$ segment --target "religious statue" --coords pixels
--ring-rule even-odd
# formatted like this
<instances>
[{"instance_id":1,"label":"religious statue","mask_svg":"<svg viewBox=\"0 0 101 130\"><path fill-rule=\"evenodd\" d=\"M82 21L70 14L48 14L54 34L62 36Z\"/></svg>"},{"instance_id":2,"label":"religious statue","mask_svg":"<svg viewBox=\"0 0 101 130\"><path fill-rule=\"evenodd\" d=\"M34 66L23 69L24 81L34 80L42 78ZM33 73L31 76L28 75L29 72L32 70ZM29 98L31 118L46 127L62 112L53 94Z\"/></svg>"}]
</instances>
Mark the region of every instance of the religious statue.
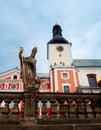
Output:
<instances>
[{"instance_id":1,"label":"religious statue","mask_svg":"<svg viewBox=\"0 0 101 130\"><path fill-rule=\"evenodd\" d=\"M22 56L23 50L25 50L21 47L20 49L19 56L21 68L21 77L22 77L25 88L29 89L33 89L34 91L38 91L40 82L40 80L37 76L36 78L36 65L37 59L36 61L35 56L37 52L37 48L35 46L32 50L32 52L30 56L28 57L26 57Z\"/></svg>"}]
</instances>

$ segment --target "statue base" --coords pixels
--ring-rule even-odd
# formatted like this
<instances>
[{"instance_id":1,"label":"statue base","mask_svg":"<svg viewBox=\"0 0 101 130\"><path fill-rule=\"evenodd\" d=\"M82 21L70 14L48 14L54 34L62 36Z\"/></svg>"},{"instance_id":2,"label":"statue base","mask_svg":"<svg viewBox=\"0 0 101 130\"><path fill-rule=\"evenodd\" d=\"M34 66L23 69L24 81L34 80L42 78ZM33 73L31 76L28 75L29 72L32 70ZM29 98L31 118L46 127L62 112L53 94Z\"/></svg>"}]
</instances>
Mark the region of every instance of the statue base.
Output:
<instances>
[{"instance_id":1,"label":"statue base","mask_svg":"<svg viewBox=\"0 0 101 130\"><path fill-rule=\"evenodd\" d=\"M24 118L25 122L29 121L29 125L31 121L32 122L35 121L36 117L36 109L37 105L36 107L37 103L36 105L37 101L37 97L38 91L33 87L29 87L31 88L26 88L24 94L25 101L24 114Z\"/></svg>"},{"instance_id":2,"label":"statue base","mask_svg":"<svg viewBox=\"0 0 101 130\"><path fill-rule=\"evenodd\" d=\"M23 126L35 126L33 125L37 124L37 119L33 118L24 118L20 120L20 125Z\"/></svg>"}]
</instances>

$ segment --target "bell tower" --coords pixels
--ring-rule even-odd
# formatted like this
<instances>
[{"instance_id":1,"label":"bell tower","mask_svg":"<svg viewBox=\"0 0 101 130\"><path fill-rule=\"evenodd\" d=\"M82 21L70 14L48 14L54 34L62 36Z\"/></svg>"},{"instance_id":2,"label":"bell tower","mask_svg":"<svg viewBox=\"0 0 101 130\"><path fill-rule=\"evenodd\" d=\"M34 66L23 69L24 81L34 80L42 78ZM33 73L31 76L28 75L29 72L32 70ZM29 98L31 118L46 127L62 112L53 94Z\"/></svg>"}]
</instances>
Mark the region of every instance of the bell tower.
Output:
<instances>
[{"instance_id":1,"label":"bell tower","mask_svg":"<svg viewBox=\"0 0 101 130\"><path fill-rule=\"evenodd\" d=\"M53 35L53 39L50 40L47 45L47 50L48 48L47 53L47 58L49 59L49 63L51 67L56 66L54 65L59 66L71 66L72 62L73 62L71 50L71 46L72 44L67 41L67 40L62 37L62 30L60 26L61 25L55 24L57 25L53 26L53 30L52 31Z\"/></svg>"},{"instance_id":2,"label":"bell tower","mask_svg":"<svg viewBox=\"0 0 101 130\"><path fill-rule=\"evenodd\" d=\"M71 92L75 92L77 86L79 86L78 72L77 71L73 66L73 61L72 57L71 46L72 44L68 42L65 38L63 38L62 34L62 30L60 25L57 24L53 26L53 31L52 29L53 37L47 44L47 59L49 60L50 72L50 80L51 88L51 92L67 92L67 93Z\"/></svg>"}]
</instances>

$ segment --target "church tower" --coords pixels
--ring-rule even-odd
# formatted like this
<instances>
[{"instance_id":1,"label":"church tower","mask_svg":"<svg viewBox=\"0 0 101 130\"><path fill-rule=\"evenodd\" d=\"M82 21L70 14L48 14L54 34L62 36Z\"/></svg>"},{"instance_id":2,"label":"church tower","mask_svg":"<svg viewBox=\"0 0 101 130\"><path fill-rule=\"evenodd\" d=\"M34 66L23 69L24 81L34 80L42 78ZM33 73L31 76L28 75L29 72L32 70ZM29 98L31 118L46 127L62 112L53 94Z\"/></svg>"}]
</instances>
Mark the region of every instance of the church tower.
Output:
<instances>
[{"instance_id":1,"label":"church tower","mask_svg":"<svg viewBox=\"0 0 101 130\"><path fill-rule=\"evenodd\" d=\"M65 39L62 37L62 30L60 26L56 24L53 28L53 32L52 30L53 35L53 39L48 42L48 57L50 66L55 66L53 65L61 66L65 65L66 66L71 66L71 65L73 61L71 51L70 47L71 49L71 43L70 43Z\"/></svg>"},{"instance_id":2,"label":"church tower","mask_svg":"<svg viewBox=\"0 0 101 130\"><path fill-rule=\"evenodd\" d=\"M76 88L79 84L79 80L78 73L73 66L73 62L71 50L71 46L72 44L68 42L65 38L62 37L62 30L60 25L57 24L53 26L53 31L52 29L53 37L47 44L47 59L49 60L50 72L51 89L51 92L73 92L77 89Z\"/></svg>"}]
</instances>

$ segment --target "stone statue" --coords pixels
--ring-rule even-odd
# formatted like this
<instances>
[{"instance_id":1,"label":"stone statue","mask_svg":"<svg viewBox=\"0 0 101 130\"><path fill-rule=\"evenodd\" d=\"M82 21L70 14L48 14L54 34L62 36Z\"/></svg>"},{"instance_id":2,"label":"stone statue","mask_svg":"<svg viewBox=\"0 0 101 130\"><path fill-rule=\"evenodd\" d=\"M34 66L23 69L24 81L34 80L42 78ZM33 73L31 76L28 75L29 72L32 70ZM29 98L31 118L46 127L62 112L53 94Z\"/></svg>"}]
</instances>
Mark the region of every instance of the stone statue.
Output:
<instances>
[{"instance_id":1,"label":"stone statue","mask_svg":"<svg viewBox=\"0 0 101 130\"><path fill-rule=\"evenodd\" d=\"M25 88L30 89L34 89L32 90L37 91L39 88L40 80L37 76L36 78L36 65L37 59L36 61L35 56L37 52L37 48L35 46L32 50L32 52L30 56L28 57L23 57L22 54L24 49L21 47L20 50L19 55L21 67L21 77L22 77Z\"/></svg>"}]
</instances>

